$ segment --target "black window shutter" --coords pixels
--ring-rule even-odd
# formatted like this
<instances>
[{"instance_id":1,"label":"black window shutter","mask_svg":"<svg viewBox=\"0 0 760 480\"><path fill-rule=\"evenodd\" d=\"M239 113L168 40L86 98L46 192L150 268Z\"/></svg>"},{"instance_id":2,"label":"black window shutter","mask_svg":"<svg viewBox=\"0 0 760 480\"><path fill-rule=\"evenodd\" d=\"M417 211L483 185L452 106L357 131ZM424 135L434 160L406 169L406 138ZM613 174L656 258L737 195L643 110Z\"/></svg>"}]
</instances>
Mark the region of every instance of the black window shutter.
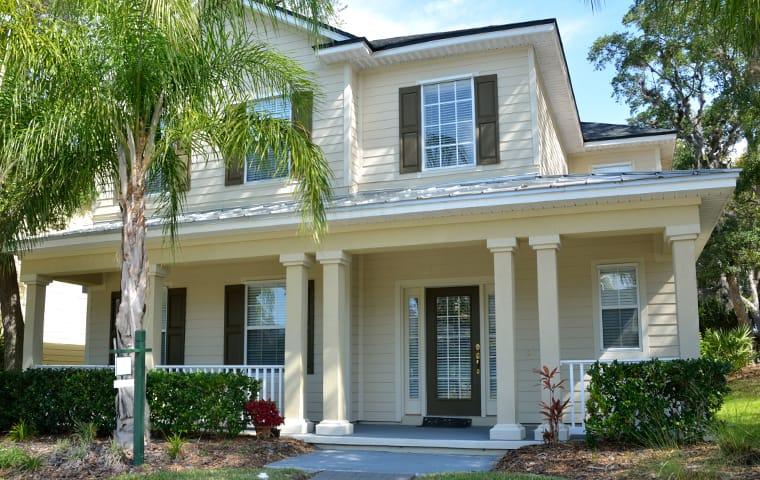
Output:
<instances>
[{"instance_id":1,"label":"black window shutter","mask_svg":"<svg viewBox=\"0 0 760 480\"><path fill-rule=\"evenodd\" d=\"M311 139L313 123L313 94L310 92L303 92L294 95L292 105L292 110L291 114L293 123L305 129Z\"/></svg>"},{"instance_id":2,"label":"black window shutter","mask_svg":"<svg viewBox=\"0 0 760 480\"><path fill-rule=\"evenodd\" d=\"M110 317L109 332L108 349L109 353L108 360L108 365L114 365L114 354L109 351L115 348L115 341L117 333L116 328L116 316L117 316L121 301L121 291L115 291L111 293L111 302Z\"/></svg>"},{"instance_id":3,"label":"black window shutter","mask_svg":"<svg viewBox=\"0 0 760 480\"><path fill-rule=\"evenodd\" d=\"M499 163L499 141L497 76L493 74L474 78L475 90L477 145L477 165L495 164Z\"/></svg>"},{"instance_id":4,"label":"black window shutter","mask_svg":"<svg viewBox=\"0 0 760 480\"><path fill-rule=\"evenodd\" d=\"M170 288L168 292L167 319L167 326L166 330L167 342L166 363L169 365L183 365L185 357L185 337L186 315L186 288Z\"/></svg>"},{"instance_id":5,"label":"black window shutter","mask_svg":"<svg viewBox=\"0 0 760 480\"><path fill-rule=\"evenodd\" d=\"M314 374L314 360L315 352L314 348L315 344L315 301L314 280L308 280L308 295L307 318L307 374Z\"/></svg>"},{"instance_id":6,"label":"black window shutter","mask_svg":"<svg viewBox=\"0 0 760 480\"><path fill-rule=\"evenodd\" d=\"M244 349L245 315L245 285L229 285L225 286L224 325L224 365L240 365L245 364Z\"/></svg>"},{"instance_id":7,"label":"black window shutter","mask_svg":"<svg viewBox=\"0 0 760 480\"><path fill-rule=\"evenodd\" d=\"M399 128L400 150L400 158L399 173L404 173L419 172L421 167L421 146L420 139L422 127L421 124L421 109L420 86L399 88Z\"/></svg>"}]
</instances>

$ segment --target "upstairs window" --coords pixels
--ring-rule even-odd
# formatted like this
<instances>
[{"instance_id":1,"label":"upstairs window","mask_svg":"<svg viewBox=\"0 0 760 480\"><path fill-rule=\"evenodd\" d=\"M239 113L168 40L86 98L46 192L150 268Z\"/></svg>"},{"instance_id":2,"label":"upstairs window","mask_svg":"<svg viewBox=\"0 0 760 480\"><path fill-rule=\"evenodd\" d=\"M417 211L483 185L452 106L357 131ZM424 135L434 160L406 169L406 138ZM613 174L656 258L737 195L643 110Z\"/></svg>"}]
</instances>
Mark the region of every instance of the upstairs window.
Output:
<instances>
[{"instance_id":1,"label":"upstairs window","mask_svg":"<svg viewBox=\"0 0 760 480\"><path fill-rule=\"evenodd\" d=\"M287 177L288 173L287 168L279 168L279 163L271 149L267 154L262 157L252 152L246 155L244 177L246 183L264 180ZM248 105L252 111L259 113L265 113L276 119L292 120L292 110L290 100L280 97L266 98L268 99L257 100Z\"/></svg>"},{"instance_id":2,"label":"upstairs window","mask_svg":"<svg viewBox=\"0 0 760 480\"><path fill-rule=\"evenodd\" d=\"M640 320L639 291L636 267L631 265L612 265L599 267L599 282L602 331L602 343L603 349L641 349L640 332Z\"/></svg>"},{"instance_id":3,"label":"upstairs window","mask_svg":"<svg viewBox=\"0 0 760 480\"><path fill-rule=\"evenodd\" d=\"M475 135L473 82L471 78L452 81L426 84L422 86L423 164L426 170L476 165L474 142Z\"/></svg>"}]
</instances>

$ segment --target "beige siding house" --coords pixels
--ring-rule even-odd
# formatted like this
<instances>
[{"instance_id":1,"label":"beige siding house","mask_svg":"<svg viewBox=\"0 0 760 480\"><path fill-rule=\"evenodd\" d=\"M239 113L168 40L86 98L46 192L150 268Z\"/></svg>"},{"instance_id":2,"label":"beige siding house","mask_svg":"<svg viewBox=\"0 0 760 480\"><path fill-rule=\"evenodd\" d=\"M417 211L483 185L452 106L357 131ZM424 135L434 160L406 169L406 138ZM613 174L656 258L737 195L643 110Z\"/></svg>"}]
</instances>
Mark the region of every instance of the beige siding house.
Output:
<instances>
[{"instance_id":1,"label":"beige siding house","mask_svg":"<svg viewBox=\"0 0 760 480\"><path fill-rule=\"evenodd\" d=\"M285 414L284 432L312 439L357 435L362 425L419 425L430 417L464 418L488 432L485 441L506 442L541 436L540 393L533 368L556 365L570 382L573 407L565 422L582 432L585 367L595 360L695 357L699 355L695 262L734 187L736 170L670 171L676 137L673 131L580 122L556 21L548 20L372 41L325 26L323 46L311 46L296 19L283 15L281 27L269 33L269 42L313 71L322 90L314 104L312 134L332 167L335 198L328 207L329 233L319 245L298 230L300 217L292 197L293 185L255 158L249 159L242 176L232 183L221 158L192 157L191 187L181 221L179 250L166 249L157 219L149 220L150 293L145 325L153 353L151 367L175 370L237 370L264 380L264 395L277 400ZM22 259L22 278L27 287L25 366L42 364L45 286L54 279L83 285L88 293L85 364L108 365L115 303L119 296L119 208L105 191L94 207L92 224L55 233ZM250 100L278 115L291 115L290 107L280 99Z\"/></svg>"}]
</instances>

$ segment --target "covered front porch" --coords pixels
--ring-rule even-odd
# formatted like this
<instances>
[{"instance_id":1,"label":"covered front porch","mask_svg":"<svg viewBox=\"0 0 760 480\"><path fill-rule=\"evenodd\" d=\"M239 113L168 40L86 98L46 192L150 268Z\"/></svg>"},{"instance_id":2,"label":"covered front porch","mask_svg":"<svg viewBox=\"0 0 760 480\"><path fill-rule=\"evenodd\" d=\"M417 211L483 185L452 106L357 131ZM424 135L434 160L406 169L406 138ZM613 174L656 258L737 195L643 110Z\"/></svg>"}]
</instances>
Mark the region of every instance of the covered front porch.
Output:
<instances>
[{"instance_id":1,"label":"covered front porch","mask_svg":"<svg viewBox=\"0 0 760 480\"><path fill-rule=\"evenodd\" d=\"M289 253L220 261L194 261L159 264L151 268L146 327L151 345L161 344L150 361L154 367L174 371L236 371L262 380L261 397L275 400L287 418L282 432L317 444L394 448L460 448L486 451L517 447L541 438L540 391L533 370L541 365L561 365L561 375L570 381L566 393L574 402L565 420L572 433L583 433L586 366L597 359L626 358L630 360L696 355L697 335L694 271L696 234L664 228L596 235L576 234L497 237L390 248L361 248ZM113 266L105 271L25 274L30 293L26 316L31 328L25 360L28 367L41 363L34 340L36 331L45 327L41 313L46 282L54 278L80 281L88 291L87 363L107 366L120 277ZM633 300L625 305L601 305L600 274L618 276L621 265L633 281ZM635 331L620 332L605 340L603 308L636 310ZM456 417L472 421L471 428L418 428L425 417ZM605 341L626 343L611 348Z\"/></svg>"}]
</instances>

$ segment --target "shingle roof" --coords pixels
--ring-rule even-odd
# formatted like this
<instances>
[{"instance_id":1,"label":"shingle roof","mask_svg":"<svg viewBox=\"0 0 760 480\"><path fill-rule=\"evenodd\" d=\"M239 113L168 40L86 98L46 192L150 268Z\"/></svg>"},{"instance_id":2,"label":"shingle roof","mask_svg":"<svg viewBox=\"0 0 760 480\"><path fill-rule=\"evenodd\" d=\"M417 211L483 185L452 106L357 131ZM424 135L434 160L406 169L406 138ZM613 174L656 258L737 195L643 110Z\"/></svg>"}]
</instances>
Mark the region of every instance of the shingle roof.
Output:
<instances>
[{"instance_id":1,"label":"shingle roof","mask_svg":"<svg viewBox=\"0 0 760 480\"><path fill-rule=\"evenodd\" d=\"M328 212L346 208L358 208L455 197L467 198L468 196L530 191L547 191L599 185L626 184L647 181L709 175L713 176L729 174L735 175L737 170L710 170L589 174L576 174L549 176L533 175L508 176L439 185L371 191L335 197L326 207ZM202 212L189 212L181 214L177 220L181 224L229 219L252 218L280 214L291 214L299 212L299 204L292 200L246 207L216 209ZM89 226L51 233L49 237L111 232L121 228L121 221L99 223ZM154 217L147 220L148 227L161 228L162 218Z\"/></svg>"},{"instance_id":2,"label":"shingle roof","mask_svg":"<svg viewBox=\"0 0 760 480\"><path fill-rule=\"evenodd\" d=\"M649 136L671 134L677 132L672 129L665 129L646 127L642 127L620 124L614 124L594 122L581 122L581 128L584 141L594 141L620 139Z\"/></svg>"}]
</instances>

